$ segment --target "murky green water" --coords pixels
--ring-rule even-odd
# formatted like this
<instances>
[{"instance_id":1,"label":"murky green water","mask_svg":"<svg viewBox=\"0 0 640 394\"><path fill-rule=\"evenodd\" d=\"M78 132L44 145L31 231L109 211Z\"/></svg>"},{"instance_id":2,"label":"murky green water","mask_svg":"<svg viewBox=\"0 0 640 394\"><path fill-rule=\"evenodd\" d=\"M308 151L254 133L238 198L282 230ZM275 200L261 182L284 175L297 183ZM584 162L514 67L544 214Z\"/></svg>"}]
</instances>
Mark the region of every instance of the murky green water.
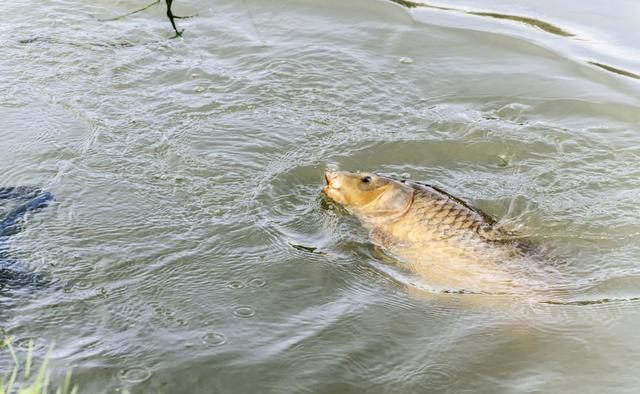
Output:
<instances>
[{"instance_id":1,"label":"murky green water","mask_svg":"<svg viewBox=\"0 0 640 394\"><path fill-rule=\"evenodd\" d=\"M24 263L51 276L63 288L45 290L2 311L1 329L23 342L34 337L39 358L54 341L52 381L58 382L70 366L84 393L111 393L127 389L133 393L636 393L640 381L640 235L640 49L637 23L640 7L636 1L510 2L506 4L452 0L421 6L410 2L362 1L176 1L176 14L199 14L177 24L186 30L183 39L173 39L161 6L115 22L98 21L145 6L144 2L36 0L4 3L0 26L0 186L37 184L56 194L56 203L30 219L25 231L12 239L12 253ZM372 248L359 224L324 203L320 193L325 167L370 170L434 183L529 233L548 250L550 266L569 284L556 297L563 305L448 294L426 294L395 275ZM7 353L1 353L2 368L11 362Z\"/></svg>"}]
</instances>

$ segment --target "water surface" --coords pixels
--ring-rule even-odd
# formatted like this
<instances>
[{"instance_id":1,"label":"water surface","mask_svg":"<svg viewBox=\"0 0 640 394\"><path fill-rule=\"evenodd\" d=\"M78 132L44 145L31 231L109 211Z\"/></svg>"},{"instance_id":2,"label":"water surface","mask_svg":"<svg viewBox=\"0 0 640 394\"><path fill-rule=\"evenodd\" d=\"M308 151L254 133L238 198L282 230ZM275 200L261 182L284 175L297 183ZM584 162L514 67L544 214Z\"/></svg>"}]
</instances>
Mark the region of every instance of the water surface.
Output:
<instances>
[{"instance_id":1,"label":"water surface","mask_svg":"<svg viewBox=\"0 0 640 394\"><path fill-rule=\"evenodd\" d=\"M173 39L162 6L120 20L100 21L143 7L145 2L34 0L5 3L0 30L0 186L39 185L56 195L56 203L30 218L25 230L10 241L13 257L54 279L59 284L2 309L0 328L24 343L33 337L39 358L54 341L52 380L58 382L70 366L84 392L321 393L628 393L638 390L640 361L640 214L637 207L640 190L640 47L636 28L640 6L632 1L511 2L506 3L457 1L426 3L379 1L176 1L175 14L198 16L178 22L184 38ZM357 222L321 199L322 173L326 167L369 170L436 184L531 235L551 256L549 263L567 285L548 303L504 300L500 297L425 293L396 275L372 247ZM2 367L10 364L9 354L1 353Z\"/></svg>"}]
</instances>

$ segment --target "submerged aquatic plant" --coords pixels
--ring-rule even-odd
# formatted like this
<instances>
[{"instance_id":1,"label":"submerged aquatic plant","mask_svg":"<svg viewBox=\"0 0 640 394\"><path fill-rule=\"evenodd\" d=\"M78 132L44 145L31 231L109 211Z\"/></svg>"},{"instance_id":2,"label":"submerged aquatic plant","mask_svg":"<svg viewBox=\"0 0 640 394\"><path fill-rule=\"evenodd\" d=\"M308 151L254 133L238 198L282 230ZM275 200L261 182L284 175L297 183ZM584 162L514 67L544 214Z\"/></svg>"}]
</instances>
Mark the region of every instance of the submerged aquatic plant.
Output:
<instances>
[{"instance_id":1,"label":"submerged aquatic plant","mask_svg":"<svg viewBox=\"0 0 640 394\"><path fill-rule=\"evenodd\" d=\"M23 364L19 359L12 345L13 340L12 337L7 337L0 341L0 351L6 348L9 352L13 361L13 369L6 375L0 377L0 394L45 394L49 392L49 388L50 372L48 368L48 364L51 354L51 347L49 350L36 374L32 376L33 350L34 343L31 339L28 344L27 355L26 359ZM68 370L62 385L55 390L55 394L77 394L78 390L78 385L71 386L71 379L72 371Z\"/></svg>"}]
</instances>

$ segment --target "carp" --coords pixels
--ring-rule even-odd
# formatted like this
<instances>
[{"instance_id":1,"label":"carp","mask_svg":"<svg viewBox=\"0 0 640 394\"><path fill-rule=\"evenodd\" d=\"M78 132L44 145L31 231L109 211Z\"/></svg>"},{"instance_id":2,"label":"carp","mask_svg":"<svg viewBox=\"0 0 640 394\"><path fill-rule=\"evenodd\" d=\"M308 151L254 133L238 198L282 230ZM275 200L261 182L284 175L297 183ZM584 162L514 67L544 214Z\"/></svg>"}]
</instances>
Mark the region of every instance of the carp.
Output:
<instances>
[{"instance_id":1,"label":"carp","mask_svg":"<svg viewBox=\"0 0 640 394\"><path fill-rule=\"evenodd\" d=\"M529 242L516 234L501 228L493 218L463 201L434 186L406 180L398 180L370 173L335 172L325 171L326 186L322 189L326 196L355 216L368 231L371 242L399 262L402 267L418 275L431 289L448 292L490 293L511 294L520 291L527 286L527 279L521 269L523 260L528 259Z\"/></svg>"}]
</instances>

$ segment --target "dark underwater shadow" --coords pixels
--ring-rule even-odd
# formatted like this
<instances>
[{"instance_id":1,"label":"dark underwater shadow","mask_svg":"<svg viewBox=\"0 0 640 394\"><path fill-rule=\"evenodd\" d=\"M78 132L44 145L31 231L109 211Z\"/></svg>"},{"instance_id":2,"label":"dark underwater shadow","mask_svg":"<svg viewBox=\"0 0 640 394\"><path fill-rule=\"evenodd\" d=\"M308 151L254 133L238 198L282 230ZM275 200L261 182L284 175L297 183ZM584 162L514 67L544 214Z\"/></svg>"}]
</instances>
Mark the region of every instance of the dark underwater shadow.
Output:
<instances>
[{"instance_id":1,"label":"dark underwater shadow","mask_svg":"<svg viewBox=\"0 0 640 394\"><path fill-rule=\"evenodd\" d=\"M39 289L49 287L50 281L44 274L35 271L13 259L10 255L10 240L11 236L21 231L25 223L25 219L28 214L37 212L50 205L54 198L51 193L36 187L19 186L21 187L12 187L0 188L0 308L9 304L16 297L31 294Z\"/></svg>"}]
</instances>

